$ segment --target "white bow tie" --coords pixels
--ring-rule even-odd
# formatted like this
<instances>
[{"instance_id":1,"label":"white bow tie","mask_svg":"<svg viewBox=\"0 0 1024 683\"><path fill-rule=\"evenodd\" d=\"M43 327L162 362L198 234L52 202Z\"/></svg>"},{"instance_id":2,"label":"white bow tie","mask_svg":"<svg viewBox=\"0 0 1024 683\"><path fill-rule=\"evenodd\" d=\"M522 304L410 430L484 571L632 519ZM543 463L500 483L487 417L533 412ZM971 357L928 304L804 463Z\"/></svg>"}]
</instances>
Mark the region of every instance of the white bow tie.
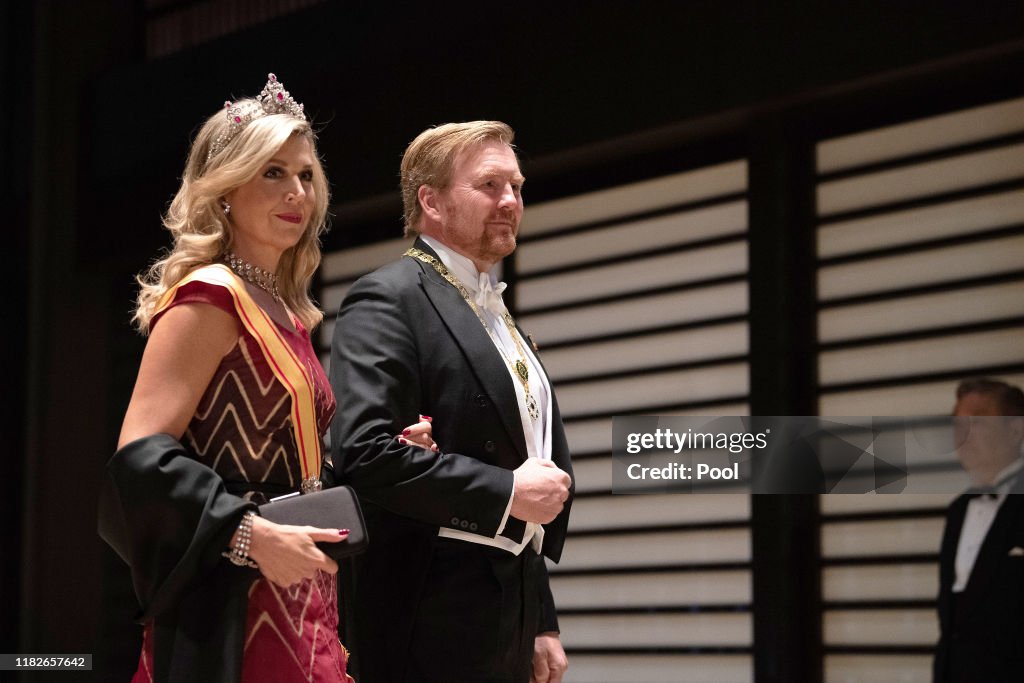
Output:
<instances>
[{"instance_id":1,"label":"white bow tie","mask_svg":"<svg viewBox=\"0 0 1024 683\"><path fill-rule=\"evenodd\" d=\"M480 308L486 310L499 317L505 312L505 308L501 295L507 286L505 282L500 282L492 286L490 276L486 273L479 274L478 289L475 298L475 303Z\"/></svg>"}]
</instances>

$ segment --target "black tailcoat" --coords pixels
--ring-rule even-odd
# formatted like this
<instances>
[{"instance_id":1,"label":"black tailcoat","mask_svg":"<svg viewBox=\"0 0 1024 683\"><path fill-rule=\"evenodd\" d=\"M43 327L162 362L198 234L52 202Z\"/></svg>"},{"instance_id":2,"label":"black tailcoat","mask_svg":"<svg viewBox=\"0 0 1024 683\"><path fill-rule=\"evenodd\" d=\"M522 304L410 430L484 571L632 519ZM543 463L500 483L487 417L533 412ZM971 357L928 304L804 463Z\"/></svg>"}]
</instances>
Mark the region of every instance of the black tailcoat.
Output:
<instances>
[{"instance_id":1,"label":"black tailcoat","mask_svg":"<svg viewBox=\"0 0 1024 683\"><path fill-rule=\"evenodd\" d=\"M425 262L404 257L356 281L341 306L333 339L330 376L339 407L332 427L332 451L338 480L354 487L364 507L370 540L368 552L343 577L343 606L350 621L345 644L352 649L360 683L403 682L413 626L425 595L433 589L426 583L440 527L494 537L513 490L513 470L527 459L527 450L515 390L509 370L477 317L456 289ZM394 437L404 427L417 421L419 414L430 415L440 454L401 444ZM542 554L556 562L562 553L572 497L558 517L546 526ZM569 451L556 402L552 394L552 461L571 475ZM439 645L455 640L468 651L495 636L452 625L453 633L438 634ZM558 628L545 570L538 597L544 609L538 631ZM510 517L508 528L522 528L522 523ZM415 246L436 256L420 239ZM455 662L438 662L438 667L454 666Z\"/></svg>"},{"instance_id":2,"label":"black tailcoat","mask_svg":"<svg viewBox=\"0 0 1024 683\"><path fill-rule=\"evenodd\" d=\"M938 599L940 638L936 651L934 671L936 681L1000 683L1004 681L1024 681L1024 478L1019 478L1003 502L984 540L964 591L958 595L951 591L955 576L955 557L969 498L965 495L956 499L948 510L940 554L940 587Z\"/></svg>"}]
</instances>

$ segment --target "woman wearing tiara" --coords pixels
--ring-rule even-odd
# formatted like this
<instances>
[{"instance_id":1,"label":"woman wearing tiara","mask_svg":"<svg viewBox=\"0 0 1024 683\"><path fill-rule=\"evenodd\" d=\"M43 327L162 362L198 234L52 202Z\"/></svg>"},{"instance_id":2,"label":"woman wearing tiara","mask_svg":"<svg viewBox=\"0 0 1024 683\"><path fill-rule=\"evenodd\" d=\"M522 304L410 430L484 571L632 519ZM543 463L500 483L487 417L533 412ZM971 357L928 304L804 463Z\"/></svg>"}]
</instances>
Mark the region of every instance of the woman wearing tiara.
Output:
<instances>
[{"instance_id":1,"label":"woman wearing tiara","mask_svg":"<svg viewBox=\"0 0 1024 683\"><path fill-rule=\"evenodd\" d=\"M318 489L322 462L321 439L334 413L335 400L310 342L309 331L323 319L307 292L320 258L319 237L325 228L329 187L315 149L315 137L303 110L272 73L260 96L231 103L206 121L193 143L179 189L163 221L173 237L173 249L143 276L134 321L148 340L119 441L119 449L108 465L110 484L101 508L101 533L130 566L144 626L143 650L134 681L352 681L346 674L347 653L337 638L336 562L315 547L317 542L345 543L346 530L278 525L259 517L256 505L281 494ZM433 447L428 417L400 436L427 448Z\"/></svg>"}]
</instances>

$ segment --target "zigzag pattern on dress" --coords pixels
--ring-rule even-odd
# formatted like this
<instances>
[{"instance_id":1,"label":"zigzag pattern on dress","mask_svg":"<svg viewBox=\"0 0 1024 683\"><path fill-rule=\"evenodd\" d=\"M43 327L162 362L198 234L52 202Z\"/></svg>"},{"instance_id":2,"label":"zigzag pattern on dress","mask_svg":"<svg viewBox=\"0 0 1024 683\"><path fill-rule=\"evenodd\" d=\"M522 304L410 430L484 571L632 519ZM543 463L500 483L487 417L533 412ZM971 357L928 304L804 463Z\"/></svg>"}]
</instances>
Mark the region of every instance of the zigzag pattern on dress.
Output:
<instances>
[{"instance_id":1,"label":"zigzag pattern on dress","mask_svg":"<svg viewBox=\"0 0 1024 683\"><path fill-rule=\"evenodd\" d=\"M338 665L347 660L347 654L337 638L336 583L334 576L321 571L314 578L302 581L288 588L279 587L263 577L254 582L249 592L250 613L248 617L245 646L247 667L254 658L265 657L274 663L274 680L291 681L342 681L351 680ZM243 679L256 672L248 668L243 673Z\"/></svg>"},{"instance_id":2,"label":"zigzag pattern on dress","mask_svg":"<svg viewBox=\"0 0 1024 683\"><path fill-rule=\"evenodd\" d=\"M199 460L213 468L227 480L261 482L271 481L296 486L302 477L296 459L288 455L296 452L290 418L291 400L285 389L275 378L259 348L249 348L256 343L242 335L234 348L226 355L201 400L185 434L185 439Z\"/></svg>"}]
</instances>

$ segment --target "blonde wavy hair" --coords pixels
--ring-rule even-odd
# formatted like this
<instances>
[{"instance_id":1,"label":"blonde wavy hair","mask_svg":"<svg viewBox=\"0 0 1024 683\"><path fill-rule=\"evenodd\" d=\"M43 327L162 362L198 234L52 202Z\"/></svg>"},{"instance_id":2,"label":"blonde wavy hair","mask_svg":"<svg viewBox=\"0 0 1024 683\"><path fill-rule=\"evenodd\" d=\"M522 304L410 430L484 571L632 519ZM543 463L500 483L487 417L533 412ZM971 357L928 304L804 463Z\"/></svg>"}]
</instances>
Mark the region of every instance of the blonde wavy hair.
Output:
<instances>
[{"instance_id":1,"label":"blonde wavy hair","mask_svg":"<svg viewBox=\"0 0 1024 683\"><path fill-rule=\"evenodd\" d=\"M306 229L298 244L283 253L277 269L279 292L285 304L310 331L323 320L323 314L309 295L310 282L321 260L320 237L326 230L329 201L329 188L322 164L316 152L316 136L308 121L286 114L265 115L250 122L216 155L207 160L211 145L230 126L222 109L206 121L193 142L186 164L180 187L163 218L163 225L172 235L173 245L167 254L152 264L137 280L140 286L133 322L142 334L148 335L157 303L168 290L195 269L222 260L224 254L232 249L234 229L220 203L223 197L253 178L289 138L300 134L309 140L313 149L312 183L315 194L314 209ZM255 99L238 100L242 107L255 106Z\"/></svg>"}]
</instances>

